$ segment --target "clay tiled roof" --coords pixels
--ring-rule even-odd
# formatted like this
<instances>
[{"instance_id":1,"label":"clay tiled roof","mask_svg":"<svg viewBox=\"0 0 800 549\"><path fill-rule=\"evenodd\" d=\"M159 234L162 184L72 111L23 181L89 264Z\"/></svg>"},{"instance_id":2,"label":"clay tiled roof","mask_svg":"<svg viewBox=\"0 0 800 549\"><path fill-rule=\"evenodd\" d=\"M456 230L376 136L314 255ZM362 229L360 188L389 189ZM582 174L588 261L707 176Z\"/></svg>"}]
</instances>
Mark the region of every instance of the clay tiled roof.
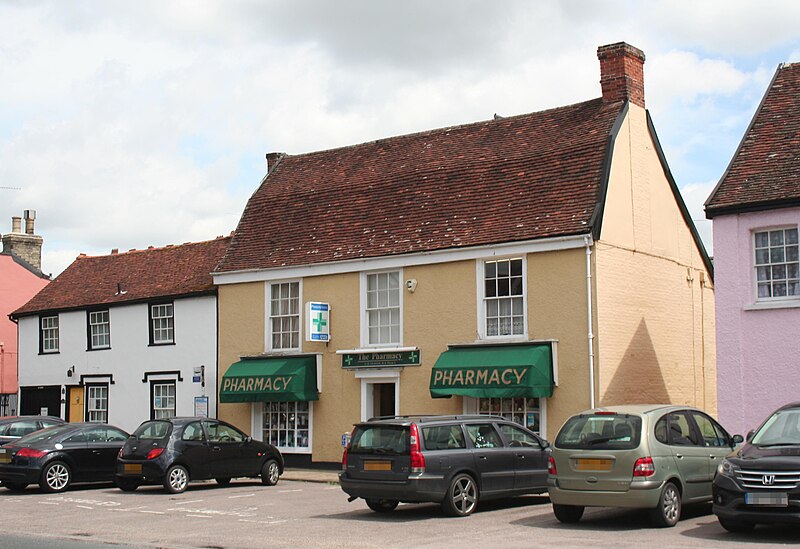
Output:
<instances>
[{"instance_id":1,"label":"clay tiled roof","mask_svg":"<svg viewBox=\"0 0 800 549\"><path fill-rule=\"evenodd\" d=\"M587 233L591 232L590 221L599 199L608 139L617 116L622 112L624 102L608 103L598 99L561 108L386 139L343 148L281 158L247 204L232 243L216 271L222 272L304 265Z\"/></svg>"},{"instance_id":2,"label":"clay tiled roof","mask_svg":"<svg viewBox=\"0 0 800 549\"><path fill-rule=\"evenodd\" d=\"M215 288L210 273L221 258L230 242L231 237L219 238L210 241L132 251L102 256L80 256L62 273L28 302L11 314L16 317L48 311L86 308L92 306L142 301L160 298L215 293Z\"/></svg>"},{"instance_id":3,"label":"clay tiled roof","mask_svg":"<svg viewBox=\"0 0 800 549\"><path fill-rule=\"evenodd\" d=\"M720 214L788 206L800 204L800 62L780 66L728 169L706 203L706 215L710 218Z\"/></svg>"}]
</instances>

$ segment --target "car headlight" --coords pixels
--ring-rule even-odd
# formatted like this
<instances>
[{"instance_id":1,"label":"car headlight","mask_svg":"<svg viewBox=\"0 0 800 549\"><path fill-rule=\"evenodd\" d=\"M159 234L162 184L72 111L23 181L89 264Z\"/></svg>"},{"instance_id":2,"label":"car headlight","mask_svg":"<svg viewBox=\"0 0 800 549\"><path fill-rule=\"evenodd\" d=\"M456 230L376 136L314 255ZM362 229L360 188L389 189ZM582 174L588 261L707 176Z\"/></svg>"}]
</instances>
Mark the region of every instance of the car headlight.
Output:
<instances>
[{"instance_id":1,"label":"car headlight","mask_svg":"<svg viewBox=\"0 0 800 549\"><path fill-rule=\"evenodd\" d=\"M736 474L739 469L732 463L727 459L723 459L720 463L717 468L717 472L718 474L732 478L735 478Z\"/></svg>"}]
</instances>

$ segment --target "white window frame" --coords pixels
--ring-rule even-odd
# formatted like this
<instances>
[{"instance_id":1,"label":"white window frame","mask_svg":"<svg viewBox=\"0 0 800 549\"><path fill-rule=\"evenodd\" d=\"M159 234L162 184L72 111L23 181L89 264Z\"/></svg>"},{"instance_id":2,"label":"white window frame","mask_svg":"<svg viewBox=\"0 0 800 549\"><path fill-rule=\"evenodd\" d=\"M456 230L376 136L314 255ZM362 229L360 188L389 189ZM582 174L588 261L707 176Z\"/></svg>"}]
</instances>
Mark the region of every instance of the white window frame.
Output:
<instances>
[{"instance_id":1,"label":"white window frame","mask_svg":"<svg viewBox=\"0 0 800 549\"><path fill-rule=\"evenodd\" d=\"M86 421L94 423L108 423L109 407L110 394L109 393L109 386L106 384L86 384ZM105 408L94 408L93 403L96 398L92 396L92 392L97 389L101 389L105 391ZM105 413L105 420L99 421L95 419L92 419L92 413Z\"/></svg>"},{"instance_id":2,"label":"white window frame","mask_svg":"<svg viewBox=\"0 0 800 549\"><path fill-rule=\"evenodd\" d=\"M485 258L476 261L476 279L477 301L478 332L479 340L504 341L528 341L528 299L527 270L528 256L524 254L508 256ZM511 260L513 259L521 259L522 267L522 286L523 330L523 334L488 336L486 324L487 320L486 311L485 280L485 264L488 262L494 262L502 260Z\"/></svg>"},{"instance_id":3,"label":"white window frame","mask_svg":"<svg viewBox=\"0 0 800 549\"><path fill-rule=\"evenodd\" d=\"M549 399L545 397L538 397L540 406L539 410L540 418L540 430L538 434L542 439L547 439L547 404ZM463 413L465 414L486 415L479 412L479 399L474 397L464 397L463 402ZM499 415L503 415L501 412Z\"/></svg>"},{"instance_id":4,"label":"white window frame","mask_svg":"<svg viewBox=\"0 0 800 549\"><path fill-rule=\"evenodd\" d=\"M167 303L153 303L149 305L150 317L150 330L152 345L166 345L175 343L175 336L174 332L175 328L174 321L175 313L174 302ZM159 308L165 308L170 307L171 314L162 316L156 316L155 310ZM156 328L156 321L169 320L167 328L162 327ZM166 339L157 339L157 334L166 332L170 337Z\"/></svg>"},{"instance_id":5,"label":"white window frame","mask_svg":"<svg viewBox=\"0 0 800 549\"><path fill-rule=\"evenodd\" d=\"M752 252L752 267L754 302L763 304L800 301L800 295L773 296L767 297L760 297L758 289L759 285L758 272L759 267L779 265L788 265L785 255L786 244L785 237L785 231L790 230L797 230L800 237L800 228L796 225L788 225L786 226L769 227L753 229L751 236ZM758 264L757 259L757 250L756 235L760 233L767 233L768 237L771 232L784 231L784 262L777 262L773 263L770 257L770 262L765 264ZM774 279L770 275L770 283ZM795 279L789 279L787 274L786 281ZM771 246L765 249L771 248Z\"/></svg>"},{"instance_id":6,"label":"white window frame","mask_svg":"<svg viewBox=\"0 0 800 549\"><path fill-rule=\"evenodd\" d=\"M110 309L102 309L104 310L89 311L88 314L89 338L89 349L94 350L107 349L111 348L110 331ZM95 337L94 329L103 325L107 326L107 330L105 334L108 340L107 344L98 345L94 345ZM92 322L93 315L96 315L105 313L107 318L105 322Z\"/></svg>"},{"instance_id":7,"label":"white window frame","mask_svg":"<svg viewBox=\"0 0 800 549\"><path fill-rule=\"evenodd\" d=\"M265 309L266 313L265 326L265 352L302 352L303 336L303 287L302 280L294 279L287 279L268 282L265 285ZM297 314L298 324L298 345L295 347L274 347L272 339L272 321L273 317L272 304L272 287L284 284L294 284L298 284L298 310ZM292 315L281 315L284 316L294 316Z\"/></svg>"},{"instance_id":8,"label":"white window frame","mask_svg":"<svg viewBox=\"0 0 800 549\"><path fill-rule=\"evenodd\" d=\"M360 324L361 348L390 348L403 347L404 329L404 291L405 286L403 269L390 269L386 270L360 272L360 316L361 320ZM373 275L387 274L393 272L398 273L398 296L399 318L399 341L395 342L379 343L374 344L369 342L369 328L367 302L368 276Z\"/></svg>"},{"instance_id":9,"label":"white window frame","mask_svg":"<svg viewBox=\"0 0 800 549\"><path fill-rule=\"evenodd\" d=\"M60 349L60 340L59 315L40 316L40 328L41 350L41 354L48 354L59 353ZM49 321L55 319L55 324L45 327L45 321ZM54 341L54 347L48 348L48 342L53 343ZM54 336L48 337L48 332L54 332Z\"/></svg>"},{"instance_id":10,"label":"white window frame","mask_svg":"<svg viewBox=\"0 0 800 549\"><path fill-rule=\"evenodd\" d=\"M277 447L282 454L311 454L313 450L313 434L314 412L314 401L308 401L309 408L308 411L309 418L308 431L308 447ZM258 433L263 439L264 435L264 405L270 404L265 402L258 402L252 404L253 426L252 433ZM265 438L264 442L268 442Z\"/></svg>"},{"instance_id":11,"label":"white window frame","mask_svg":"<svg viewBox=\"0 0 800 549\"><path fill-rule=\"evenodd\" d=\"M175 417L177 416L177 383L173 380L153 380L151 383L151 400L152 404L151 413L151 419L161 419ZM171 396L172 402L172 407L156 407L156 391L157 387L171 387L173 392ZM171 411L173 415L159 416L156 412L165 410ZM171 395L163 396L160 397L169 399Z\"/></svg>"}]
</instances>

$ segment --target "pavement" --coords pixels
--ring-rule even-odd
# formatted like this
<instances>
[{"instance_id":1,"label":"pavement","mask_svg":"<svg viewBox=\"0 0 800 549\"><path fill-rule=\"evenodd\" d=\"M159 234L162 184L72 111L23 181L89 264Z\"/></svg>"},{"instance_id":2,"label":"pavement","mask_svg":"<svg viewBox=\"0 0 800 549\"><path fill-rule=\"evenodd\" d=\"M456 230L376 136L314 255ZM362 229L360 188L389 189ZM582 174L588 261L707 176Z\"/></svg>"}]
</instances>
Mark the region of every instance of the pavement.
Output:
<instances>
[{"instance_id":1,"label":"pavement","mask_svg":"<svg viewBox=\"0 0 800 549\"><path fill-rule=\"evenodd\" d=\"M281 479L287 480L313 482L338 484L338 470L313 469L291 468L287 467L281 477Z\"/></svg>"}]
</instances>

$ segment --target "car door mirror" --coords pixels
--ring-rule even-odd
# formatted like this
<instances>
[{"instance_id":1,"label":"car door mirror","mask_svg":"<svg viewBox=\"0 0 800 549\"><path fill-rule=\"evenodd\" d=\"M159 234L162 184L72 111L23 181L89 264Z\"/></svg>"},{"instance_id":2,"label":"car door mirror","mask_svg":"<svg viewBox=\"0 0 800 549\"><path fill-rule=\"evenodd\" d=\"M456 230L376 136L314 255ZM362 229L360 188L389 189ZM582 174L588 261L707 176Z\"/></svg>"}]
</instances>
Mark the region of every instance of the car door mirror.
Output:
<instances>
[{"instance_id":1,"label":"car door mirror","mask_svg":"<svg viewBox=\"0 0 800 549\"><path fill-rule=\"evenodd\" d=\"M250 436L246 436L244 439L245 442L248 443L252 442L252 437Z\"/></svg>"},{"instance_id":2,"label":"car door mirror","mask_svg":"<svg viewBox=\"0 0 800 549\"><path fill-rule=\"evenodd\" d=\"M745 441L743 436L739 434L734 434L731 440L731 447L732 447ZM750 435L748 435L748 438L750 438Z\"/></svg>"}]
</instances>

